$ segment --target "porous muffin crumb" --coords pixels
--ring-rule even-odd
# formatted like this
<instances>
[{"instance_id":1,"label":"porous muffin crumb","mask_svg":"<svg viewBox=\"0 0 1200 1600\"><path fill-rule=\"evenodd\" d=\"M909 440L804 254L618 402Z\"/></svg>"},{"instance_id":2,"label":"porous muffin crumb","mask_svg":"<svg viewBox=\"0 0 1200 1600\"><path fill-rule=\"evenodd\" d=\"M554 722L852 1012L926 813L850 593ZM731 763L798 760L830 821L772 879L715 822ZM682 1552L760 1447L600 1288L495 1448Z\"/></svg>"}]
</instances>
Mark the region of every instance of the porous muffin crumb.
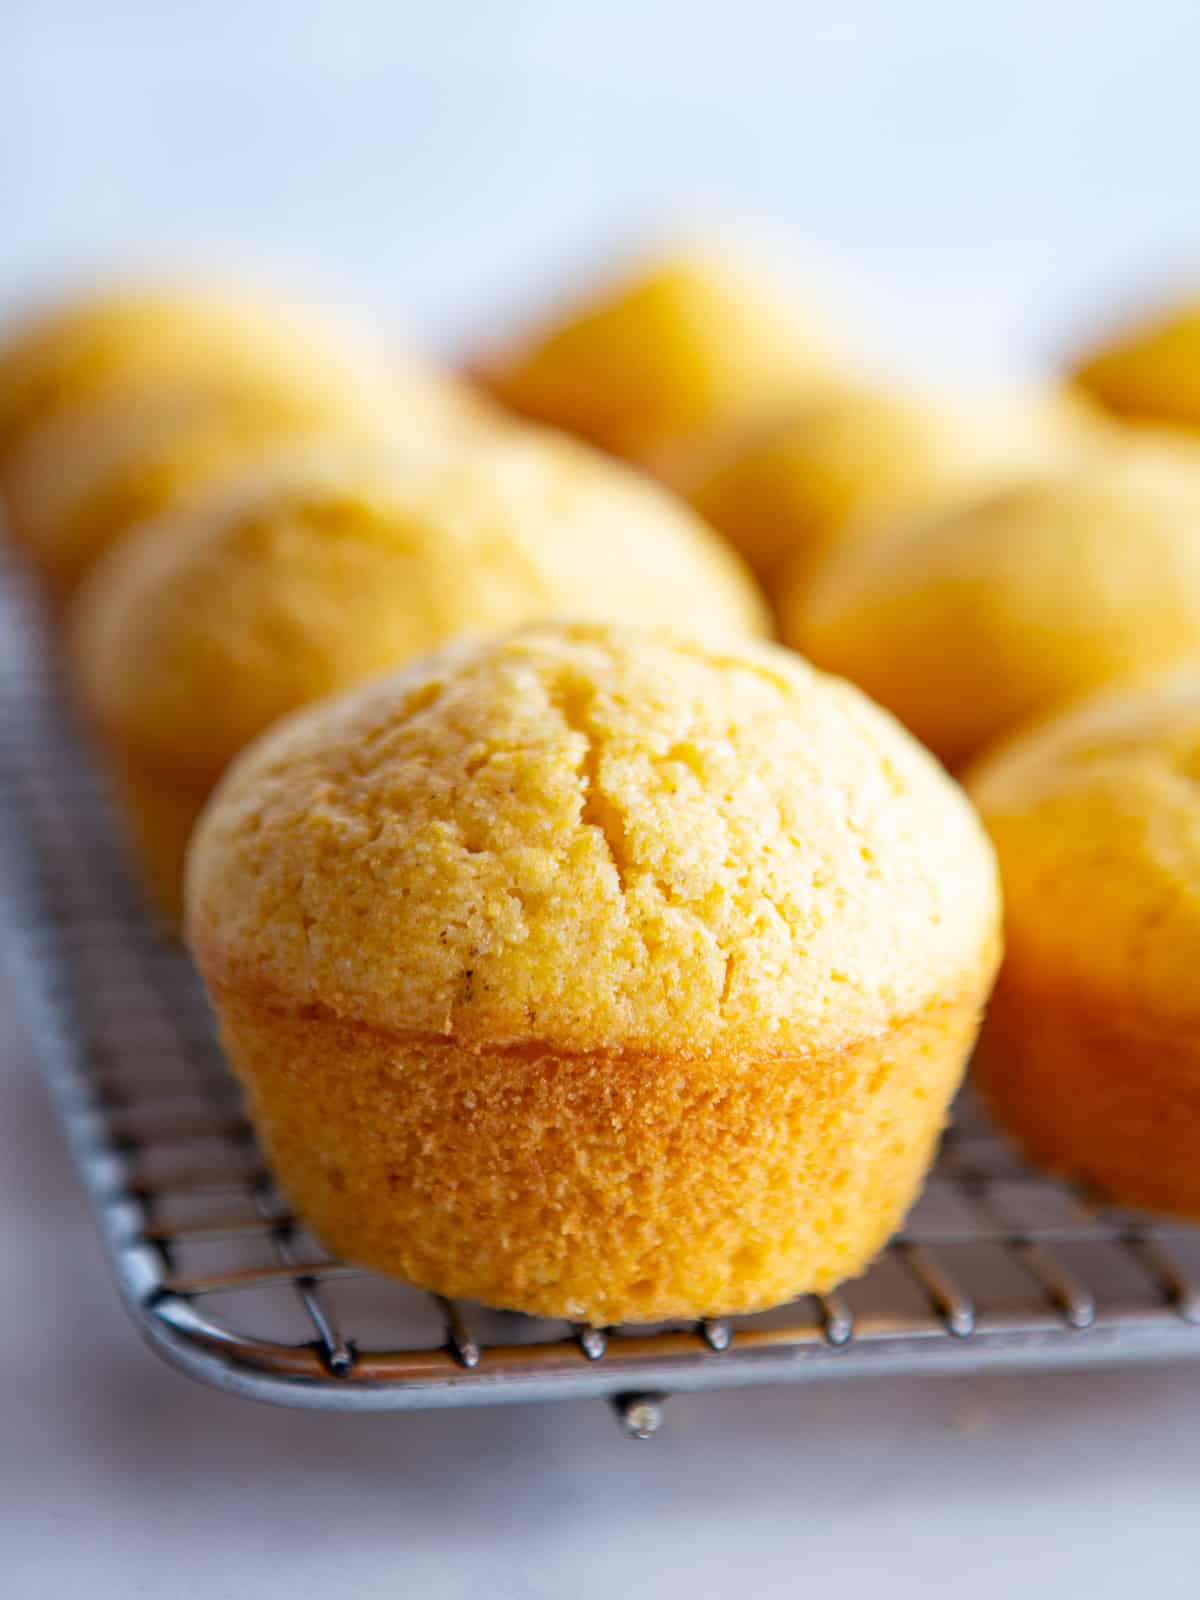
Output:
<instances>
[{"instance_id":1,"label":"porous muffin crumb","mask_svg":"<svg viewBox=\"0 0 1200 1600\"><path fill-rule=\"evenodd\" d=\"M997 957L995 867L970 807L934 762L853 688L817 674L784 651L578 624L532 628L500 641L458 648L288 720L237 761L202 820L190 855L188 932L264 1137L293 1199L336 1249L427 1285L522 1309L604 1320L749 1309L860 1271L912 1200L963 1064Z\"/></svg>"}]
</instances>

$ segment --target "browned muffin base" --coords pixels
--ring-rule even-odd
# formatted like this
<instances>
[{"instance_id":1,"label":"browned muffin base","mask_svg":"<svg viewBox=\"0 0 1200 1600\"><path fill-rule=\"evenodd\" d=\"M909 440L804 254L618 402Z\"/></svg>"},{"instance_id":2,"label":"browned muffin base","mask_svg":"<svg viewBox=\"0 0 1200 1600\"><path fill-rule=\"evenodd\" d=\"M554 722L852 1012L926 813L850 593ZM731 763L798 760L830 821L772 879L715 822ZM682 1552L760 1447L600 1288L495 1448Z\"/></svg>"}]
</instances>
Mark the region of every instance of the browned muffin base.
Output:
<instances>
[{"instance_id":1,"label":"browned muffin base","mask_svg":"<svg viewBox=\"0 0 1200 1600\"><path fill-rule=\"evenodd\" d=\"M992 1112L1036 1162L1081 1181L1123 1204L1200 1217L1200 1031L1168 1020L1146 1017L1108 993L1072 991L1018 972L1011 961L1003 969L981 1037L973 1070Z\"/></svg>"},{"instance_id":2,"label":"browned muffin base","mask_svg":"<svg viewBox=\"0 0 1200 1600\"><path fill-rule=\"evenodd\" d=\"M933 1004L888 1032L834 1054L728 1059L557 1053L545 1047L468 1050L447 1039L400 1036L225 988L214 993L232 1063L249 1088L251 1109L275 1170L298 1211L336 1253L430 1289L517 1310L602 1324L752 1311L831 1286L863 1269L902 1218L920 1186L977 1027L983 981L976 981L957 1000Z\"/></svg>"}]
</instances>

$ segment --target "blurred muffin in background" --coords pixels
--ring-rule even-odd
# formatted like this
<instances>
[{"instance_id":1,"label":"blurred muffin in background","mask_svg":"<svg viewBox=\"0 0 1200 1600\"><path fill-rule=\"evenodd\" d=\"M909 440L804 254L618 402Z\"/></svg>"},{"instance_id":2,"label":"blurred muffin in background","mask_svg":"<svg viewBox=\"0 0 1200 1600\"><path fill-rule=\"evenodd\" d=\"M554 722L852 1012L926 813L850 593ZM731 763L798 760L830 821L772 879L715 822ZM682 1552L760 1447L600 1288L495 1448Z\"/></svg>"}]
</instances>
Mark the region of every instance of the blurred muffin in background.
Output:
<instances>
[{"instance_id":1,"label":"blurred muffin in background","mask_svg":"<svg viewBox=\"0 0 1200 1600\"><path fill-rule=\"evenodd\" d=\"M289 444L342 436L383 446L394 441L398 446L499 424L502 419L437 370L415 362L387 386L332 377L321 393L258 386L218 391L193 385L133 383L103 390L32 431L10 461L8 498L14 537L35 564L55 600L64 600L94 560L127 531L245 462Z\"/></svg>"},{"instance_id":2,"label":"blurred muffin in background","mask_svg":"<svg viewBox=\"0 0 1200 1600\"><path fill-rule=\"evenodd\" d=\"M848 677L891 710L947 763L956 768L993 740L1025 721L1109 682L1200 653L1200 470L1182 457L1156 461L1119 452L1077 469L1021 484L837 549L815 575L780 591L779 616L783 638L826 669Z\"/></svg>"},{"instance_id":3,"label":"blurred muffin in background","mask_svg":"<svg viewBox=\"0 0 1200 1600\"><path fill-rule=\"evenodd\" d=\"M783 398L803 394L828 381L836 365L825 343L780 285L736 259L708 250L691 250L644 260L509 343L484 353L473 366L474 376L503 403L526 416L572 431L619 455L646 462L677 441L718 422L757 412Z\"/></svg>"},{"instance_id":4,"label":"blurred muffin in background","mask_svg":"<svg viewBox=\"0 0 1200 1600\"><path fill-rule=\"evenodd\" d=\"M1133 323L1077 358L1071 373L1075 385L1099 405L1128 420L1161 423L1190 428L1200 428L1200 298L1187 300Z\"/></svg>"},{"instance_id":5,"label":"blurred muffin in background","mask_svg":"<svg viewBox=\"0 0 1200 1600\"><path fill-rule=\"evenodd\" d=\"M71 618L73 661L82 705L115 767L147 878L164 909L176 914L183 855L195 815L232 756L284 713L460 636L488 634L527 621L560 616L669 625L705 636L759 635L767 630L763 601L737 558L698 518L651 482L574 441L533 428L511 428L405 455L331 446L281 455L129 535L96 565L76 596Z\"/></svg>"},{"instance_id":6,"label":"blurred muffin in background","mask_svg":"<svg viewBox=\"0 0 1200 1600\"><path fill-rule=\"evenodd\" d=\"M132 379L218 384L262 382L268 374L280 385L305 385L322 356L337 368L349 361L376 362L378 354L357 329L272 291L229 285L149 285L126 284L59 302L17 324L0 348L0 470L19 436L80 399L115 382Z\"/></svg>"},{"instance_id":7,"label":"blurred muffin in background","mask_svg":"<svg viewBox=\"0 0 1200 1600\"><path fill-rule=\"evenodd\" d=\"M1200 1215L1200 840L1200 666L1152 683L1107 690L1015 737L982 761L967 782L998 852L1006 907L1006 956L977 1057L976 1075L996 1116L1039 1162L1098 1188L1121 1203Z\"/></svg>"},{"instance_id":8,"label":"blurred muffin in background","mask_svg":"<svg viewBox=\"0 0 1200 1600\"><path fill-rule=\"evenodd\" d=\"M767 417L719 428L680 451L663 476L710 522L732 542L767 583L785 569L793 587L839 542L1050 464L1082 449L1092 430L1086 410L1053 392L986 402L857 384L832 387L802 404Z\"/></svg>"},{"instance_id":9,"label":"blurred muffin in background","mask_svg":"<svg viewBox=\"0 0 1200 1600\"><path fill-rule=\"evenodd\" d=\"M391 358L359 332L302 310L241 296L182 290L119 293L77 303L20 330L0 353L0 485L13 538L30 556L57 598L67 593L90 562L130 524L158 511L178 491L238 454L292 434L335 427L374 437L395 430L448 428L484 408L450 377L415 357Z\"/></svg>"}]
</instances>

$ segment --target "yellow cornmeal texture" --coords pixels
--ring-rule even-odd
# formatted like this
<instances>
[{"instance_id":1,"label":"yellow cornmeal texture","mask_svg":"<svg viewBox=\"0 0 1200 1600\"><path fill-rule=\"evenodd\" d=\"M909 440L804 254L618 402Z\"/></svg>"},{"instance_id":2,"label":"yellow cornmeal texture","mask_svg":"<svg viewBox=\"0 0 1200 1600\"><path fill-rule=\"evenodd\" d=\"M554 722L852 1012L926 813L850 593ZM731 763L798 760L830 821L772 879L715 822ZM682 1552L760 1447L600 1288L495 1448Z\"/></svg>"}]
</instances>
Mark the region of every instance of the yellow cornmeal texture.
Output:
<instances>
[{"instance_id":1,"label":"yellow cornmeal texture","mask_svg":"<svg viewBox=\"0 0 1200 1600\"><path fill-rule=\"evenodd\" d=\"M288 443L334 435L401 447L446 434L463 434L490 425L488 409L443 374L415 362L384 374L329 371L306 387L298 386L128 383L110 386L72 406L30 432L9 460L8 507L13 534L33 560L54 596L62 601L93 562L131 527L150 519L199 488Z\"/></svg>"},{"instance_id":2,"label":"yellow cornmeal texture","mask_svg":"<svg viewBox=\"0 0 1200 1600\"><path fill-rule=\"evenodd\" d=\"M1073 373L1075 385L1096 402L1128 420L1171 424L1191 428L1200 428L1200 301L1192 300L1134 326L1081 357Z\"/></svg>"},{"instance_id":3,"label":"yellow cornmeal texture","mask_svg":"<svg viewBox=\"0 0 1200 1600\"><path fill-rule=\"evenodd\" d=\"M821 666L847 676L888 707L947 763L957 767L990 742L1029 719L1116 679L1200 653L1200 473L1168 470L1124 458L1005 491L834 552L813 578L782 590L779 601L780 634Z\"/></svg>"},{"instance_id":4,"label":"yellow cornmeal texture","mask_svg":"<svg viewBox=\"0 0 1200 1600\"><path fill-rule=\"evenodd\" d=\"M355 330L274 292L196 285L130 285L76 297L52 306L20 323L0 347L0 487L4 484L10 450L27 430L110 384L124 380L262 382L268 373L279 383L304 382L315 360L344 363L352 348L369 360L367 344Z\"/></svg>"},{"instance_id":5,"label":"yellow cornmeal texture","mask_svg":"<svg viewBox=\"0 0 1200 1600\"><path fill-rule=\"evenodd\" d=\"M940 505L1081 449L1090 429L1085 409L1048 395L994 404L858 386L835 388L784 414L721 430L701 440L668 471L668 480L700 513L730 539L759 574L769 580L785 564L790 584L800 583L841 540L866 534L875 526Z\"/></svg>"},{"instance_id":6,"label":"yellow cornmeal texture","mask_svg":"<svg viewBox=\"0 0 1200 1600\"><path fill-rule=\"evenodd\" d=\"M0 352L0 482L10 534L36 564L54 599L61 602L90 562L132 524L159 511L173 496L240 455L282 437L330 427L369 436L451 429L485 410L462 385L414 355L388 353L353 327L275 296L270 302L242 291L152 289L117 291L67 304L20 328Z\"/></svg>"},{"instance_id":7,"label":"yellow cornmeal texture","mask_svg":"<svg viewBox=\"0 0 1200 1600\"><path fill-rule=\"evenodd\" d=\"M978 1056L978 1077L998 1117L1040 1161L1090 1183L1123 1202L1200 1216L1200 760L1200 671L1194 668L1161 683L1109 691L1017 738L983 762L969 783L998 851L1006 897L1007 955Z\"/></svg>"},{"instance_id":8,"label":"yellow cornmeal texture","mask_svg":"<svg viewBox=\"0 0 1200 1600\"><path fill-rule=\"evenodd\" d=\"M188 811L194 816L229 760L280 715L461 635L482 634L554 614L671 624L735 635L765 631L763 603L734 555L690 512L641 476L560 435L514 427L405 456L328 445L277 458L164 521L131 533L92 570L71 609L72 657L83 707L119 769L147 873L168 914L176 911Z\"/></svg>"},{"instance_id":9,"label":"yellow cornmeal texture","mask_svg":"<svg viewBox=\"0 0 1200 1600\"><path fill-rule=\"evenodd\" d=\"M188 864L189 935L272 1161L295 1204L333 1249L430 1288L532 1312L603 1322L750 1310L860 1271L898 1222L919 1186L976 1027L998 953L994 860L962 792L887 716L849 688L772 646L720 646L598 625L558 625L448 652L288 720L238 760L201 821Z\"/></svg>"},{"instance_id":10,"label":"yellow cornmeal texture","mask_svg":"<svg viewBox=\"0 0 1200 1600\"><path fill-rule=\"evenodd\" d=\"M826 381L832 362L824 346L771 280L759 277L737 261L701 251L647 261L530 334L480 360L475 374L503 403L530 417L573 431L620 455L644 460L674 441L716 421L749 413Z\"/></svg>"}]
</instances>

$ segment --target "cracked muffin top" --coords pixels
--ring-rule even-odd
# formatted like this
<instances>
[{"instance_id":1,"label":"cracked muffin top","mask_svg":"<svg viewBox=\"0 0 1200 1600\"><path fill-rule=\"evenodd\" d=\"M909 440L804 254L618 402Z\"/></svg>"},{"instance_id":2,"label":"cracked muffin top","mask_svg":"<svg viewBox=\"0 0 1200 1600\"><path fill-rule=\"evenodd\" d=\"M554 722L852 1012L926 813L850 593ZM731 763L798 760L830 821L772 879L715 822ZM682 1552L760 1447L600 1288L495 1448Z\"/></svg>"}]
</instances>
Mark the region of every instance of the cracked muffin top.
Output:
<instances>
[{"instance_id":1,"label":"cracked muffin top","mask_svg":"<svg viewBox=\"0 0 1200 1600\"><path fill-rule=\"evenodd\" d=\"M380 1028L494 1046L551 1043L563 1049L695 1053L718 1046L736 1060L784 1051L837 1050L952 997L996 957L998 905L992 852L961 790L893 720L852 688L773 646L704 644L665 634L591 624L532 626L500 640L458 646L285 721L235 763L198 827L188 867L189 934L210 984Z\"/></svg>"},{"instance_id":2,"label":"cracked muffin top","mask_svg":"<svg viewBox=\"0 0 1200 1600\"><path fill-rule=\"evenodd\" d=\"M674 625L721 634L766 631L764 604L738 560L697 517L647 480L578 443L544 430L510 427L473 439L468 449L447 440L407 453L331 443L278 457L229 481L185 509L126 538L92 571L76 598L72 633L80 686L92 720L149 766L170 777L211 785L238 751L279 716L457 637L490 633L533 620L561 615Z\"/></svg>"}]
</instances>

